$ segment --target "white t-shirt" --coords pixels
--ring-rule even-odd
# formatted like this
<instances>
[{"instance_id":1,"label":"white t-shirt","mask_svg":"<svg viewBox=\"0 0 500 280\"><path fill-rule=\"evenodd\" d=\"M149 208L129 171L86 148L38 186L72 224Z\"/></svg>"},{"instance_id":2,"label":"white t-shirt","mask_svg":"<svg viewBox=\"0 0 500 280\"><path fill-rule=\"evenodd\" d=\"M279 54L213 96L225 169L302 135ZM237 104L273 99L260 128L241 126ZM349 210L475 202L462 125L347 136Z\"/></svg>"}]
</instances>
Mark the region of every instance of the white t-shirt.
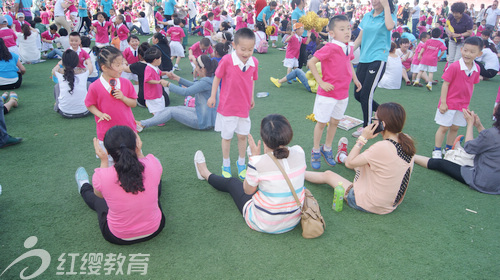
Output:
<instances>
[{"instance_id":1,"label":"white t-shirt","mask_svg":"<svg viewBox=\"0 0 500 280\"><path fill-rule=\"evenodd\" d=\"M399 56L395 57L389 56L387 62L385 71L377 87L388 89L401 89L402 69L402 65L401 60Z\"/></svg>"},{"instance_id":2,"label":"white t-shirt","mask_svg":"<svg viewBox=\"0 0 500 280\"><path fill-rule=\"evenodd\" d=\"M484 66L486 70L492 69L498 71L499 69L500 64L498 58L496 54L492 52L492 50L488 48L484 48L482 51L482 55L476 59L476 61L485 63L484 64Z\"/></svg>"},{"instance_id":3,"label":"white t-shirt","mask_svg":"<svg viewBox=\"0 0 500 280\"><path fill-rule=\"evenodd\" d=\"M88 70L83 72L83 73L75 75L74 87L71 95L70 93L70 87L68 82L64 79L63 74L56 71L55 74L59 82L60 94L58 98L58 105L60 110L65 113L70 114L78 114L87 112L87 108L85 105L85 100L87 93L87 81L89 74Z\"/></svg>"},{"instance_id":4,"label":"white t-shirt","mask_svg":"<svg viewBox=\"0 0 500 280\"><path fill-rule=\"evenodd\" d=\"M148 33L148 34L150 33L149 26L149 22L147 18L137 18L137 21L141 24L141 28L144 33Z\"/></svg>"},{"instance_id":5,"label":"white t-shirt","mask_svg":"<svg viewBox=\"0 0 500 280\"><path fill-rule=\"evenodd\" d=\"M496 23L497 16L500 16L500 9L496 8L498 9L493 10L491 7L486 10L487 17L486 18L486 24L491 25L495 25Z\"/></svg>"},{"instance_id":6,"label":"white t-shirt","mask_svg":"<svg viewBox=\"0 0 500 280\"><path fill-rule=\"evenodd\" d=\"M69 43L69 36L62 36L53 40L54 43L59 43L64 50L66 50L70 48L71 47Z\"/></svg>"},{"instance_id":7,"label":"white t-shirt","mask_svg":"<svg viewBox=\"0 0 500 280\"><path fill-rule=\"evenodd\" d=\"M414 8L413 6L414 13L412 15L412 19L419 19L420 16L420 12L421 10L419 6L415 6Z\"/></svg>"},{"instance_id":8,"label":"white t-shirt","mask_svg":"<svg viewBox=\"0 0 500 280\"><path fill-rule=\"evenodd\" d=\"M65 16L64 9L62 6L62 2L63 4L64 0L57 0L56 4L54 6L54 15L55 17L60 16Z\"/></svg>"}]
</instances>

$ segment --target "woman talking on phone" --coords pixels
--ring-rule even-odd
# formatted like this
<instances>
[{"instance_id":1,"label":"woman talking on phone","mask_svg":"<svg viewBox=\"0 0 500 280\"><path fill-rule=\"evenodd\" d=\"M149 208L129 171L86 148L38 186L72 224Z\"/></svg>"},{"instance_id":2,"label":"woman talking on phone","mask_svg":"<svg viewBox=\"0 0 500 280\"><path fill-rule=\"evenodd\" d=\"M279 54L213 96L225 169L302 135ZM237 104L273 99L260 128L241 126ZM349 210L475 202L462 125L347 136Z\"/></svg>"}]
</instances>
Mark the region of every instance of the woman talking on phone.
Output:
<instances>
[{"instance_id":1,"label":"woman talking on phone","mask_svg":"<svg viewBox=\"0 0 500 280\"><path fill-rule=\"evenodd\" d=\"M405 109L399 104L395 103L384 103L379 106L371 124L365 127L348 155L345 150L339 157L344 160L346 167L357 171L353 182L352 182L331 171L319 172L306 172L305 179L310 182L318 184L328 184L333 187L337 186L340 181L346 189L344 199L350 207L361 211L378 214L387 214L392 212L402 201L406 192L414 164L414 156L416 151L413 140L409 136L402 132L406 117ZM376 142L362 152L363 146L370 140L375 138L379 133L384 140Z\"/></svg>"}]
</instances>

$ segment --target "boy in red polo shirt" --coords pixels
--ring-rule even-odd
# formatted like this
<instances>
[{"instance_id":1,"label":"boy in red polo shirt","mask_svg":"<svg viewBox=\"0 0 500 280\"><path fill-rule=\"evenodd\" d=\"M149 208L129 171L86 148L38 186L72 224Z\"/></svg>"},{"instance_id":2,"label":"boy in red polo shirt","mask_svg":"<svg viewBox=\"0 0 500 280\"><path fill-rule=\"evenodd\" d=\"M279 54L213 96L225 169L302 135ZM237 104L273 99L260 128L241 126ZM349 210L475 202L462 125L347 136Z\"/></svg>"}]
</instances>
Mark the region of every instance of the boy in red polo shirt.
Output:
<instances>
[{"instance_id":1,"label":"boy in red polo shirt","mask_svg":"<svg viewBox=\"0 0 500 280\"><path fill-rule=\"evenodd\" d=\"M69 42L71 49L77 53L79 58L79 62L78 67L85 69L87 64L90 68L89 71L91 74L93 71L93 67L90 56L85 50L81 49L81 38L79 33L77 32L71 32L69 35ZM87 63L84 62L87 61Z\"/></svg>"},{"instance_id":2,"label":"boy in red polo shirt","mask_svg":"<svg viewBox=\"0 0 500 280\"><path fill-rule=\"evenodd\" d=\"M351 36L351 29L349 21L344 15L337 15L330 20L329 27L329 34L332 40L316 52L312 58L308 61L308 66L319 85L314 105L313 113L317 121L314 131L314 145L311 154L311 165L313 169L319 169L321 166L321 154L324 158L328 165L333 166L336 164L333 156L332 147L333 141L339 121L343 118L348 102L350 81L353 80L359 92L361 85L357 78L351 62L354 58L353 46L349 44ZM347 152L347 139L344 137L339 140L339 147L336 158L338 162L344 162ZM325 144L320 146L320 143L324 129L327 123L329 123ZM323 77L320 76L315 66L317 62L321 62L321 68Z\"/></svg>"},{"instance_id":3,"label":"boy in red polo shirt","mask_svg":"<svg viewBox=\"0 0 500 280\"><path fill-rule=\"evenodd\" d=\"M211 108L215 107L218 88L221 81L219 100L215 125L215 131L220 131L222 139L222 152L223 156L222 175L226 178L232 177L230 163L230 146L233 135L237 133L238 143L239 157L236 163L238 170L238 177L243 180L246 178L246 167L245 160L247 141L247 137L250 132L251 123L249 116L249 112L254 106L254 83L258 78L258 60L252 56L255 43L255 35L253 31L247 28L241 28L235 33L233 45L235 50L232 54L223 56L218 65L213 82L211 96L206 104Z\"/></svg>"},{"instance_id":4,"label":"boy in red polo shirt","mask_svg":"<svg viewBox=\"0 0 500 280\"><path fill-rule=\"evenodd\" d=\"M214 18L214 14L211 12L210 11L207 15L207 20L204 25L203 31L204 37L209 39L212 45L214 45L214 41L212 39L211 35L217 31L214 31L214 27L212 23L212 22Z\"/></svg>"},{"instance_id":5,"label":"boy in red polo shirt","mask_svg":"<svg viewBox=\"0 0 500 280\"><path fill-rule=\"evenodd\" d=\"M480 69L474 60L482 54L483 43L480 37L470 37L465 40L464 45L461 50L462 58L448 66L441 78L444 80L441 91L441 97L435 117L435 121L439 126L435 136L435 147L432 153L432 158L442 158L441 146L447 132L445 152L451 149L459 128L467 125L462 110L468 108L474 89L474 85L480 82Z\"/></svg>"}]
</instances>

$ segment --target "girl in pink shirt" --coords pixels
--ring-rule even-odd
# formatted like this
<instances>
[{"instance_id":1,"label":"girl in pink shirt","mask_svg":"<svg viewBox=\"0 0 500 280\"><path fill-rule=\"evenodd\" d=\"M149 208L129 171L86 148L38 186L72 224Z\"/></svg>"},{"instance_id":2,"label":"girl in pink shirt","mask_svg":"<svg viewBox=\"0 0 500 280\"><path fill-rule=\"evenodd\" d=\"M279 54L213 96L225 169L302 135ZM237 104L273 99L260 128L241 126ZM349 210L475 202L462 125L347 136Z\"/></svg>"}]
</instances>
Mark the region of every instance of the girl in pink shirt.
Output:
<instances>
[{"instance_id":1,"label":"girl in pink shirt","mask_svg":"<svg viewBox=\"0 0 500 280\"><path fill-rule=\"evenodd\" d=\"M162 231L165 221L159 202L159 198L161 191L161 184L162 166L158 159L151 154L144 156L141 151L142 142L138 135L131 129L125 126L114 126L106 134L104 141L106 150L100 147L98 139L94 138L94 150L101 160L100 168L96 168L92 180L93 186L89 182L88 175L83 167L78 168L75 176L80 194L88 206L98 214L99 226L104 239L111 243L122 245L128 245L152 239ZM110 167L108 160L108 154L114 159L115 165Z\"/></svg>"},{"instance_id":2,"label":"girl in pink shirt","mask_svg":"<svg viewBox=\"0 0 500 280\"><path fill-rule=\"evenodd\" d=\"M254 11L252 5L249 5L248 8L247 17L246 15L247 21L247 27L251 29L252 31L254 28L254 23L255 25L254 18Z\"/></svg>"},{"instance_id":3,"label":"girl in pink shirt","mask_svg":"<svg viewBox=\"0 0 500 280\"><path fill-rule=\"evenodd\" d=\"M174 21L174 26L169 28L167 31L167 37L171 37L171 41L169 45L169 46L171 50L171 54L172 60L176 58L175 64L173 68L174 70L178 70L179 71L180 69L178 65L182 57L185 57L184 53L184 49L181 42L182 38L186 36L183 29L178 26L182 23L180 18L175 18Z\"/></svg>"},{"instance_id":4,"label":"girl in pink shirt","mask_svg":"<svg viewBox=\"0 0 500 280\"><path fill-rule=\"evenodd\" d=\"M236 24L235 31L239 30L241 28L247 27L247 22L241 10L242 9L237 9L235 15L236 13Z\"/></svg>"},{"instance_id":5,"label":"girl in pink shirt","mask_svg":"<svg viewBox=\"0 0 500 280\"><path fill-rule=\"evenodd\" d=\"M136 106L137 95L130 81L120 77L124 67L125 67L124 58L121 52L117 49L110 46L101 48L98 60L99 67L102 71L101 77L89 86L88 92L85 101L85 105L88 109L95 117L97 136L98 140L103 141L106 132L112 127L116 125L128 126L135 131L136 127L135 120L131 108Z\"/></svg>"}]
</instances>

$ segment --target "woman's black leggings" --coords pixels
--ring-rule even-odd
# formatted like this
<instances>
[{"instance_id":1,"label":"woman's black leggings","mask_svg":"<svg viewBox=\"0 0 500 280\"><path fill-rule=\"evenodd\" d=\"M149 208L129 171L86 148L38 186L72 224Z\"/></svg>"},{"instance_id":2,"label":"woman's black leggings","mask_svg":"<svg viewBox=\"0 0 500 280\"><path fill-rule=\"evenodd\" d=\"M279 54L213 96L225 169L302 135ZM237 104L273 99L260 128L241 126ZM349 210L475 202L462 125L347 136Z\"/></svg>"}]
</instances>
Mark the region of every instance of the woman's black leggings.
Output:
<instances>
[{"instance_id":1,"label":"woman's black leggings","mask_svg":"<svg viewBox=\"0 0 500 280\"><path fill-rule=\"evenodd\" d=\"M362 89L358 92L356 92L356 87L354 87L354 95L356 100L360 102L363 114L363 127L366 127L371 121L372 113L377 110L379 105L373 98L375 90L385 71L386 62L380 61L375 61L370 63L358 63L356 74L358 79L362 85Z\"/></svg>"},{"instance_id":2,"label":"woman's black leggings","mask_svg":"<svg viewBox=\"0 0 500 280\"><path fill-rule=\"evenodd\" d=\"M436 170L445 174L464 184L466 184L461 174L461 166L457 164L447 160L443 159L429 159L428 163L427 164L427 168L431 170Z\"/></svg>"},{"instance_id":3,"label":"woman's black leggings","mask_svg":"<svg viewBox=\"0 0 500 280\"><path fill-rule=\"evenodd\" d=\"M161 232L165 225L165 218L159 200L158 203L159 207L162 212L162 219L160 224L157 230L152 234L146 237L134 240L124 240L117 237L111 232L108 226L107 217L108 211L109 209L106 202L103 198L97 197L94 193L94 189L92 185L88 183L84 183L81 189L80 193L86 203L92 210L96 211L98 218L99 226L104 239L111 243L119 245L129 245L149 240L155 237ZM161 180L158 189L158 198L161 194Z\"/></svg>"},{"instance_id":4,"label":"woman's black leggings","mask_svg":"<svg viewBox=\"0 0 500 280\"><path fill-rule=\"evenodd\" d=\"M229 193L232 197L234 202L241 214L243 212L243 208L247 201L251 199L253 195L249 195L244 192L243 187L243 183L239 179L233 178L226 178L217 175L211 174L208 179L208 182L211 186L220 191Z\"/></svg>"}]
</instances>

